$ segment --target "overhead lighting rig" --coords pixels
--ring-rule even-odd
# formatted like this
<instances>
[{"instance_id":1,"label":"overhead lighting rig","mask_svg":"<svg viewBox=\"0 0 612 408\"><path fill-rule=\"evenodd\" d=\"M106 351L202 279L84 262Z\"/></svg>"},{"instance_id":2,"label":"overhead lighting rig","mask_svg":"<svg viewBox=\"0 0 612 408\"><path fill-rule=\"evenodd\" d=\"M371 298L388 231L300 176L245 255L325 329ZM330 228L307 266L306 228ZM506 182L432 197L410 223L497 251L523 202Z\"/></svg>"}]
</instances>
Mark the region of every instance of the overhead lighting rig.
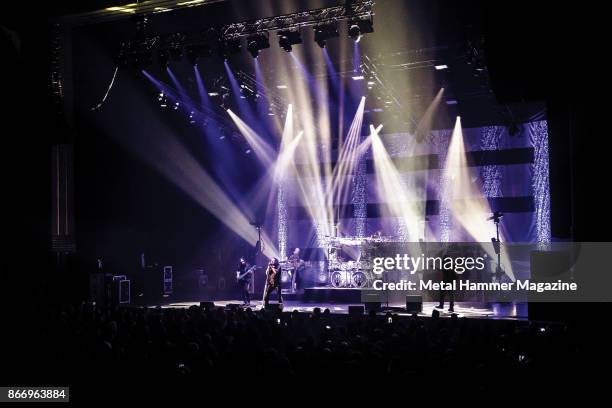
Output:
<instances>
[{"instance_id":1,"label":"overhead lighting rig","mask_svg":"<svg viewBox=\"0 0 612 408\"><path fill-rule=\"evenodd\" d=\"M242 37L246 38L246 49L255 59L262 49L269 48L269 32L276 31L279 39L279 46L288 52L292 51L292 46L301 43L300 28L313 27L315 34L315 42L323 49L326 45L326 39L338 37L338 21L349 20L349 36L359 38L366 33L373 32L373 0L362 0L336 6L229 24L218 28L209 28L196 35L188 33L175 33L163 36L145 36L146 30L139 26L138 35L135 39L122 44L118 59L122 66L132 65L142 69L151 64L151 56L153 51L157 50L157 55L161 63L166 65L185 56L193 66L200 57L211 55L215 49L221 58L226 59L231 55L240 52L242 48ZM138 16L147 20L147 16L138 14Z\"/></svg>"}]
</instances>

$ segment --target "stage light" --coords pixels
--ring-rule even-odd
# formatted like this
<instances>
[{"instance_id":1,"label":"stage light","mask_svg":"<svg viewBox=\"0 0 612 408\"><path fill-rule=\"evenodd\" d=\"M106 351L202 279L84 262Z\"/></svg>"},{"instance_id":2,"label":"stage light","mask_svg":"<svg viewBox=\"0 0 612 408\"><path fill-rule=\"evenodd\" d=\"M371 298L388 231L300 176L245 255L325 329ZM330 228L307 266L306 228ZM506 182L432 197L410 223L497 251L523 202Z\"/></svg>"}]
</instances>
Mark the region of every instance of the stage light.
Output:
<instances>
[{"instance_id":1,"label":"stage light","mask_svg":"<svg viewBox=\"0 0 612 408\"><path fill-rule=\"evenodd\" d=\"M161 66L165 68L169 66L170 59L170 55L169 50L165 49L163 49L158 51L158 60Z\"/></svg>"},{"instance_id":2,"label":"stage light","mask_svg":"<svg viewBox=\"0 0 612 408\"><path fill-rule=\"evenodd\" d=\"M363 75L359 75L357 76L353 76L352 79L356 81L359 80L364 80L364 76Z\"/></svg>"},{"instance_id":3,"label":"stage light","mask_svg":"<svg viewBox=\"0 0 612 408\"><path fill-rule=\"evenodd\" d=\"M240 39L229 39L224 41L219 42L217 51L219 56L226 61L230 55L238 53L241 51L241 46Z\"/></svg>"},{"instance_id":4,"label":"stage light","mask_svg":"<svg viewBox=\"0 0 612 408\"><path fill-rule=\"evenodd\" d=\"M217 92L209 92L208 95L212 97L217 96L219 96L219 93Z\"/></svg>"},{"instance_id":5,"label":"stage light","mask_svg":"<svg viewBox=\"0 0 612 408\"><path fill-rule=\"evenodd\" d=\"M257 58L257 57L259 53L259 48L257 47L257 43L254 41L250 41L249 43L248 41L247 49L252 56L253 58Z\"/></svg>"},{"instance_id":6,"label":"stage light","mask_svg":"<svg viewBox=\"0 0 612 408\"><path fill-rule=\"evenodd\" d=\"M181 2L177 2L176 5L179 6L195 5L196 4L202 3L206 0L189 0L187 1Z\"/></svg>"},{"instance_id":7,"label":"stage light","mask_svg":"<svg viewBox=\"0 0 612 408\"><path fill-rule=\"evenodd\" d=\"M440 65L436 65L434 66L435 70L444 70L448 68L448 66L444 64Z\"/></svg>"},{"instance_id":8,"label":"stage light","mask_svg":"<svg viewBox=\"0 0 612 408\"><path fill-rule=\"evenodd\" d=\"M200 58L210 55L211 51L210 47L206 45L191 45L185 48L186 57L189 62L192 66L195 66Z\"/></svg>"},{"instance_id":9,"label":"stage light","mask_svg":"<svg viewBox=\"0 0 612 408\"><path fill-rule=\"evenodd\" d=\"M318 25L314 27L314 40L321 48L325 48L326 44L326 40L330 38L338 37L337 23L333 23L325 24Z\"/></svg>"},{"instance_id":10,"label":"stage light","mask_svg":"<svg viewBox=\"0 0 612 408\"><path fill-rule=\"evenodd\" d=\"M301 35L299 31L282 30L277 33L279 40L279 46L287 52L292 52L292 45L298 44L302 43Z\"/></svg>"},{"instance_id":11,"label":"stage light","mask_svg":"<svg viewBox=\"0 0 612 408\"><path fill-rule=\"evenodd\" d=\"M257 58L260 50L270 48L269 38L269 34L255 34L247 38L247 51L251 54L253 58Z\"/></svg>"},{"instance_id":12,"label":"stage light","mask_svg":"<svg viewBox=\"0 0 612 408\"><path fill-rule=\"evenodd\" d=\"M136 13L136 10L128 7L129 5L128 6L120 7L118 6L108 7L104 10L108 11L117 12L122 12L132 14Z\"/></svg>"},{"instance_id":13,"label":"stage light","mask_svg":"<svg viewBox=\"0 0 612 408\"><path fill-rule=\"evenodd\" d=\"M247 155L251 153L251 149L246 149L245 151L245 155L246 153Z\"/></svg>"},{"instance_id":14,"label":"stage light","mask_svg":"<svg viewBox=\"0 0 612 408\"><path fill-rule=\"evenodd\" d=\"M458 101L454 99L448 99L450 100L446 100L446 104L449 105L457 105L458 103Z\"/></svg>"},{"instance_id":15,"label":"stage light","mask_svg":"<svg viewBox=\"0 0 612 408\"><path fill-rule=\"evenodd\" d=\"M349 28L348 33L349 37L358 42L360 41L362 35L368 33L373 33L373 21L370 17L370 19L364 19L352 20L349 24Z\"/></svg>"},{"instance_id":16,"label":"stage light","mask_svg":"<svg viewBox=\"0 0 612 408\"><path fill-rule=\"evenodd\" d=\"M172 46L169 50L170 56L173 61L180 61L182 58L183 54L183 50L181 46L179 45L175 45L177 46Z\"/></svg>"},{"instance_id":17,"label":"stage light","mask_svg":"<svg viewBox=\"0 0 612 408\"><path fill-rule=\"evenodd\" d=\"M292 47L290 43L289 42L288 37L284 36L280 36L279 40L279 44L285 51L290 52L292 51Z\"/></svg>"},{"instance_id":18,"label":"stage light","mask_svg":"<svg viewBox=\"0 0 612 408\"><path fill-rule=\"evenodd\" d=\"M285 85L277 85L277 89L287 89L287 86Z\"/></svg>"}]
</instances>

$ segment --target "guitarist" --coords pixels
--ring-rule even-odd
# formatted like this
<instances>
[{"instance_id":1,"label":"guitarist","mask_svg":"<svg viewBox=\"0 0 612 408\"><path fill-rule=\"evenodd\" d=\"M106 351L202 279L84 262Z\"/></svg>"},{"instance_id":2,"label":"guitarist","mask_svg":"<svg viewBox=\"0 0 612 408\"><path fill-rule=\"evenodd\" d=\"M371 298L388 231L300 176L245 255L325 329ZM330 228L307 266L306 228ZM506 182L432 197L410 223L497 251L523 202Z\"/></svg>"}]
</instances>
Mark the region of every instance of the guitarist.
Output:
<instances>
[{"instance_id":1,"label":"guitarist","mask_svg":"<svg viewBox=\"0 0 612 408\"><path fill-rule=\"evenodd\" d=\"M281 280L281 268L279 260L276 258L270 261L268 267L266 271L266 283L264 291L264 297L263 299L264 307L268 307L270 295L274 289L278 289L278 302L282 305L283 301L282 297Z\"/></svg>"},{"instance_id":2,"label":"guitarist","mask_svg":"<svg viewBox=\"0 0 612 408\"><path fill-rule=\"evenodd\" d=\"M242 306L250 306L250 295L249 291L254 267L250 267L250 266L243 257L240 260L236 274L238 284L242 294L243 302Z\"/></svg>"}]
</instances>

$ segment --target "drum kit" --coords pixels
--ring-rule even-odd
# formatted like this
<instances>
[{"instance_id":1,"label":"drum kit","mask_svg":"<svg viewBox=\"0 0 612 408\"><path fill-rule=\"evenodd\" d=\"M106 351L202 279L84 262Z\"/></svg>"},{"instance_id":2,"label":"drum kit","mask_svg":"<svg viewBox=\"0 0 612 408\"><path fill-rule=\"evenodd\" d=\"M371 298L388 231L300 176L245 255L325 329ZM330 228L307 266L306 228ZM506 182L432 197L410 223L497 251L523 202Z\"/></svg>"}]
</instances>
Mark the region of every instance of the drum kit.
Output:
<instances>
[{"instance_id":1,"label":"drum kit","mask_svg":"<svg viewBox=\"0 0 612 408\"><path fill-rule=\"evenodd\" d=\"M330 237L327 242L328 254L328 263L329 281L332 287L339 288L364 288L370 286L373 279L372 268L372 243L381 241L380 236L374 239L370 238L358 238L346 237L338 238ZM340 253L349 253L353 259L345 259Z\"/></svg>"}]
</instances>

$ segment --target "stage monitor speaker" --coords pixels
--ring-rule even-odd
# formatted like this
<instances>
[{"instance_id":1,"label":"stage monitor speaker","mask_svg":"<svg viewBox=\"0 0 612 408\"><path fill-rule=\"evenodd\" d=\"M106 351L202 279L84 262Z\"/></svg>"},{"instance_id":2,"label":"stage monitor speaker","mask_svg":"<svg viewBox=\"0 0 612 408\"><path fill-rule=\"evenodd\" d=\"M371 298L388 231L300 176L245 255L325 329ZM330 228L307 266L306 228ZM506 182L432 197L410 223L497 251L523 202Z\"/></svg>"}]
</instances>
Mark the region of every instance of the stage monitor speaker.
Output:
<instances>
[{"instance_id":1,"label":"stage monitor speaker","mask_svg":"<svg viewBox=\"0 0 612 408\"><path fill-rule=\"evenodd\" d=\"M230 310L234 311L238 309L240 306L239 304L235 303L227 303L225 307L226 310Z\"/></svg>"},{"instance_id":2,"label":"stage monitor speaker","mask_svg":"<svg viewBox=\"0 0 612 408\"><path fill-rule=\"evenodd\" d=\"M216 307L215 306L214 302L208 301L203 301L201 302L200 303L200 307L206 310L212 310Z\"/></svg>"},{"instance_id":3,"label":"stage monitor speaker","mask_svg":"<svg viewBox=\"0 0 612 408\"><path fill-rule=\"evenodd\" d=\"M421 295L407 295L406 298L406 311L409 312L414 312L421 313L422 311L422 305L423 301Z\"/></svg>"},{"instance_id":4,"label":"stage monitor speaker","mask_svg":"<svg viewBox=\"0 0 612 408\"><path fill-rule=\"evenodd\" d=\"M381 310L381 303L380 294L369 291L365 291L361 293L361 298L365 306L365 310L369 312L369 311L373 310L377 312Z\"/></svg>"},{"instance_id":5,"label":"stage monitor speaker","mask_svg":"<svg viewBox=\"0 0 612 408\"><path fill-rule=\"evenodd\" d=\"M364 310L365 310L364 306L360 305L352 305L348 306L348 314L351 316L359 316L364 314Z\"/></svg>"},{"instance_id":6,"label":"stage monitor speaker","mask_svg":"<svg viewBox=\"0 0 612 408\"><path fill-rule=\"evenodd\" d=\"M365 303L365 310L369 312L372 311L379 312L381 309L381 302L369 302Z\"/></svg>"}]
</instances>

